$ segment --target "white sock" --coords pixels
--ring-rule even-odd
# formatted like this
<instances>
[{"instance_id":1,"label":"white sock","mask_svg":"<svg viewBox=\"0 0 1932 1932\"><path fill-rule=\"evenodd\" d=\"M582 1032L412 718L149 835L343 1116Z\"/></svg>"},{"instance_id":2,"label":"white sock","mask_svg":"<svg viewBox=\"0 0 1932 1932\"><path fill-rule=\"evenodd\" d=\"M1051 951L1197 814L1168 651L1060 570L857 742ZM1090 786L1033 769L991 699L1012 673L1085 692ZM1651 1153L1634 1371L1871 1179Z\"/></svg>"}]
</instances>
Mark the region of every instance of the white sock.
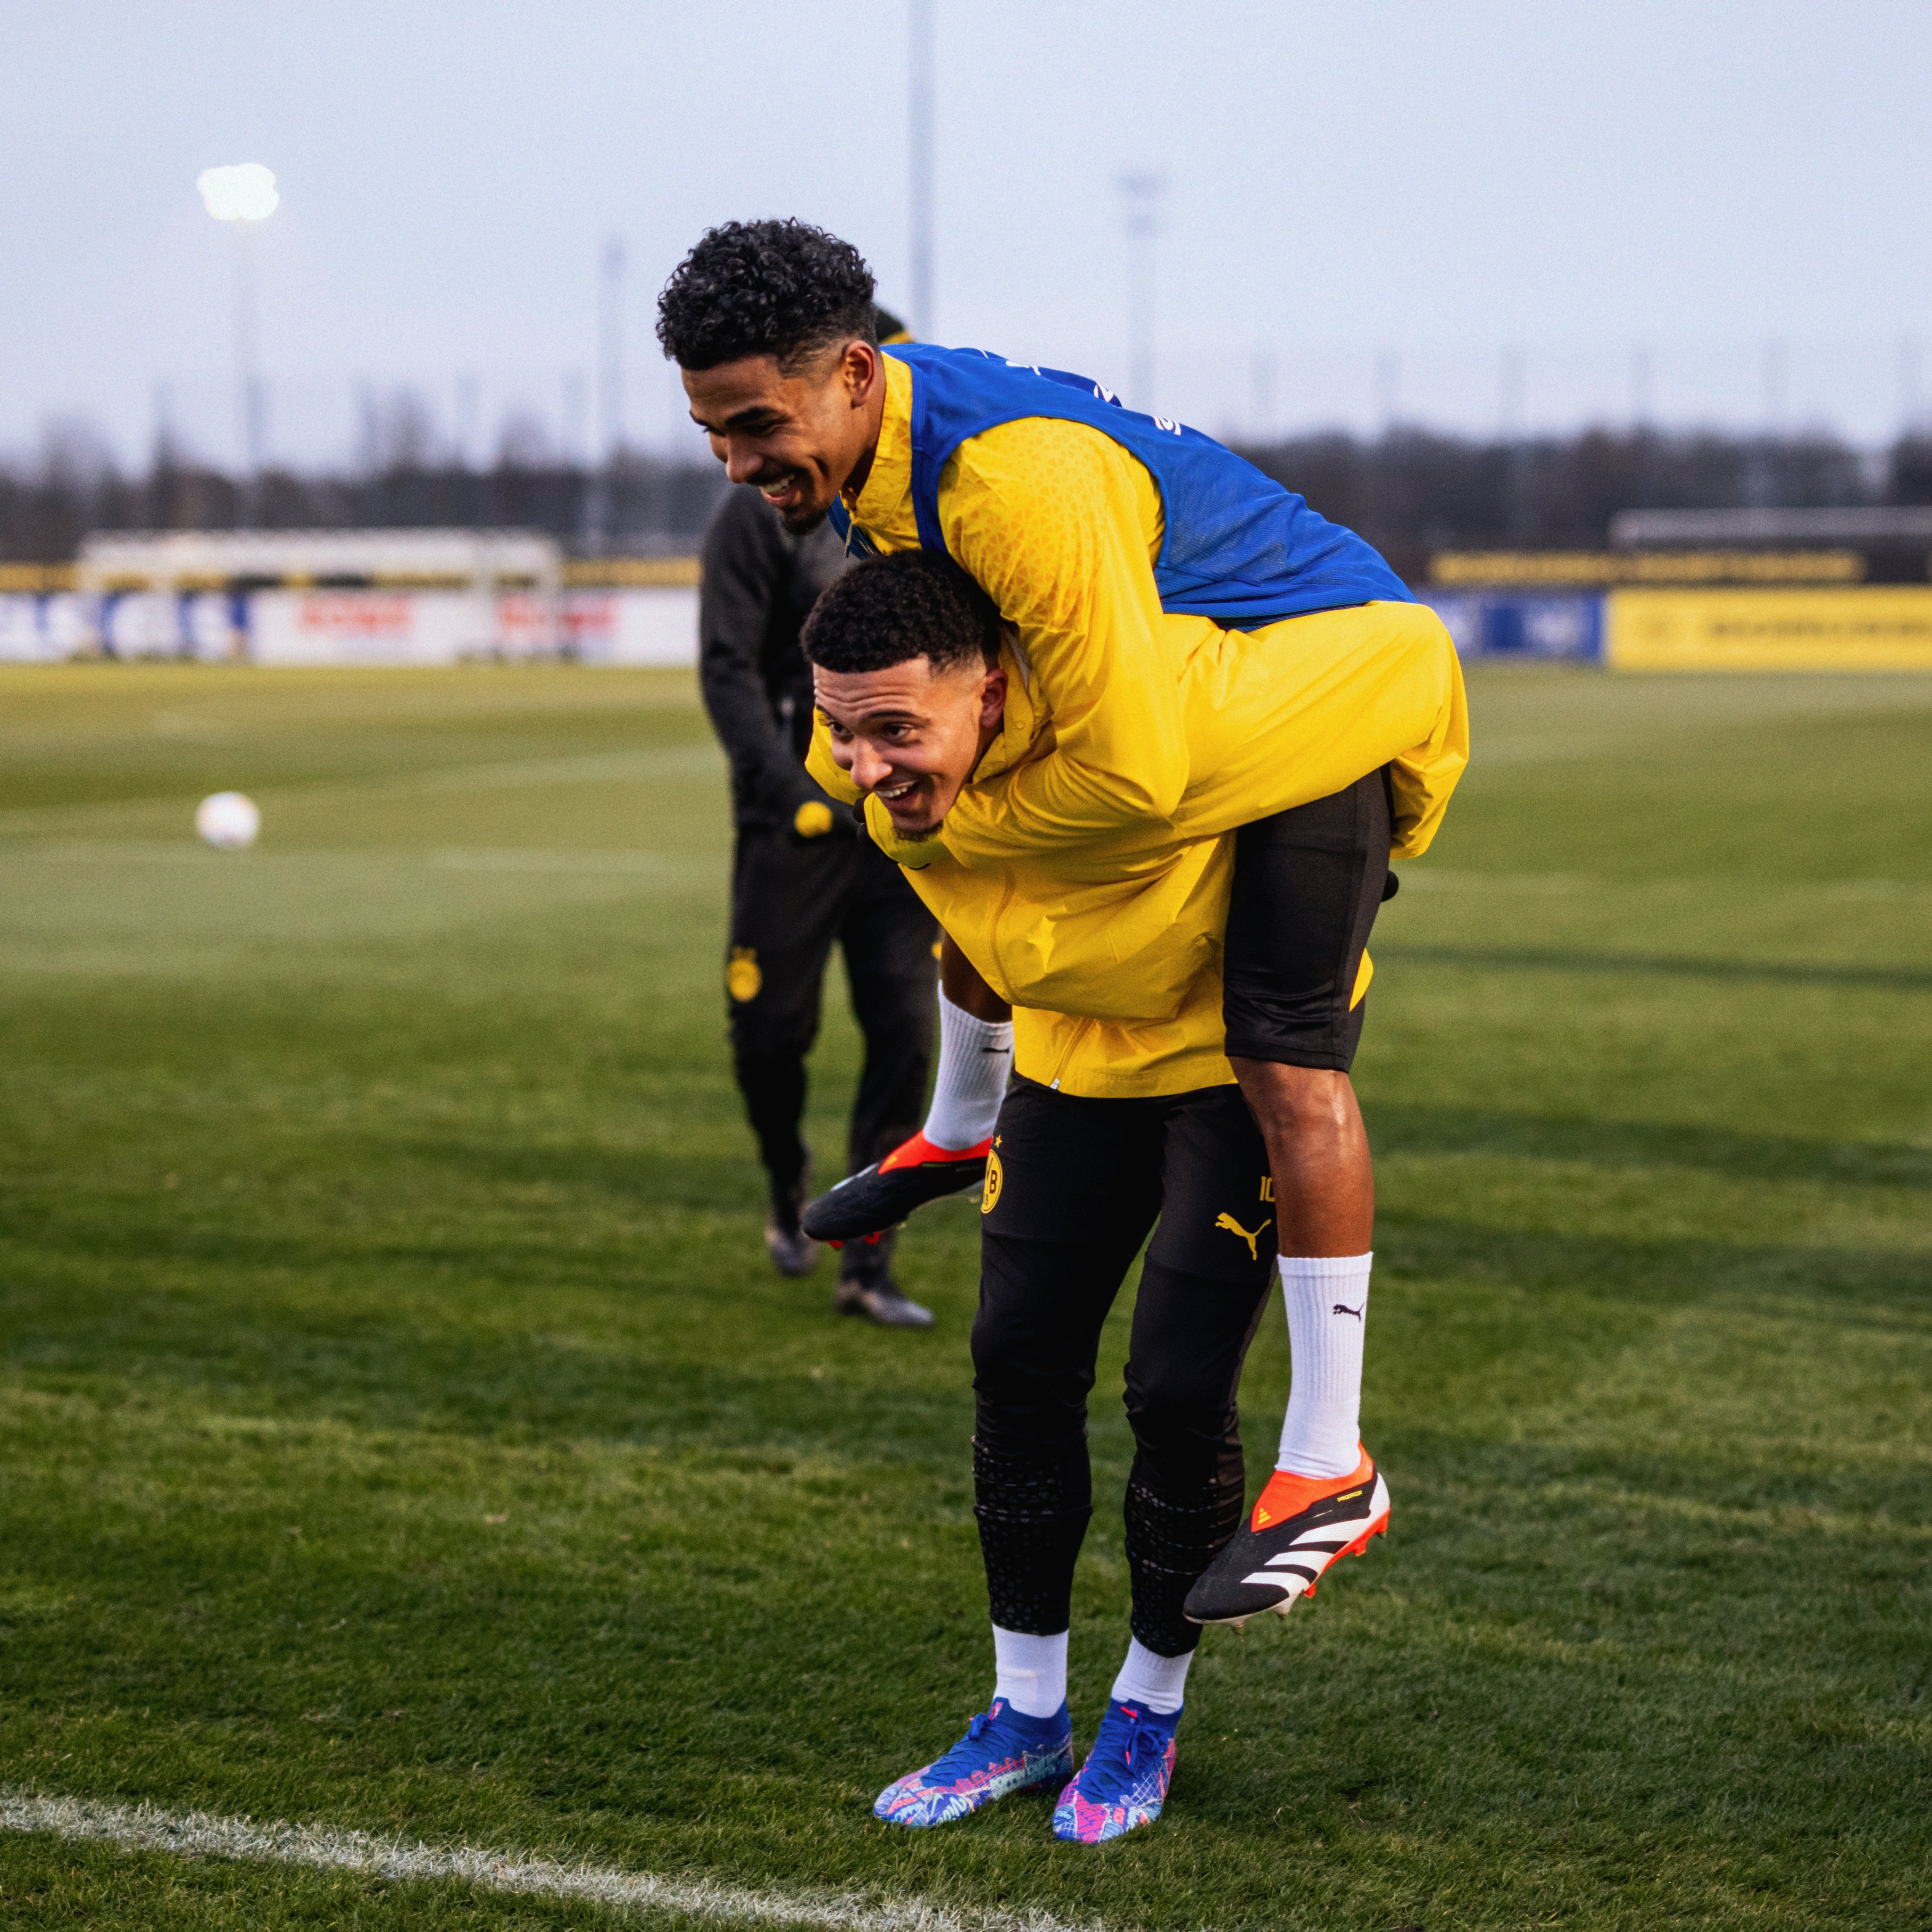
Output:
<instances>
[{"instance_id":1,"label":"white sock","mask_svg":"<svg viewBox=\"0 0 1932 1932\"><path fill-rule=\"evenodd\" d=\"M936 1147L955 1152L976 1146L991 1136L1012 1069L1013 1054L1012 1023L983 1022L951 1002L941 988L938 994L940 1041L938 1065L932 1104L924 1130L926 1139Z\"/></svg>"},{"instance_id":2,"label":"white sock","mask_svg":"<svg viewBox=\"0 0 1932 1932\"><path fill-rule=\"evenodd\" d=\"M1194 1652L1168 1658L1152 1652L1131 1637L1127 1654L1110 1694L1115 1702L1138 1705L1157 1714L1171 1714L1183 1708L1185 1683Z\"/></svg>"},{"instance_id":3,"label":"white sock","mask_svg":"<svg viewBox=\"0 0 1932 1932\"><path fill-rule=\"evenodd\" d=\"M996 1662L995 1700L1004 1699L1014 1710L1034 1718L1054 1717L1066 1700L1068 1632L1042 1636L1007 1630L992 1625Z\"/></svg>"},{"instance_id":4,"label":"white sock","mask_svg":"<svg viewBox=\"0 0 1932 1932\"><path fill-rule=\"evenodd\" d=\"M1280 1258L1292 1353L1291 1392L1276 1468L1310 1476L1336 1477L1351 1474L1360 1460L1359 1412L1366 1305L1372 1253L1338 1258Z\"/></svg>"}]
</instances>

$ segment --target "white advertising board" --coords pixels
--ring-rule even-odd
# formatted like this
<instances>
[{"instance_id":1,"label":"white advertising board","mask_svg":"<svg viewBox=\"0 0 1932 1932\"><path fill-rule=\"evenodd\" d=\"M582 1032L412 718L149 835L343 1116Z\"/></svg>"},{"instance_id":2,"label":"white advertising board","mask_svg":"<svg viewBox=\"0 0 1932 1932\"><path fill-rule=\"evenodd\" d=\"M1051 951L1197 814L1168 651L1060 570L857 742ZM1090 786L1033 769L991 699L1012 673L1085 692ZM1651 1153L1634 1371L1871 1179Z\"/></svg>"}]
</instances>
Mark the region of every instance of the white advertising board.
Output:
<instances>
[{"instance_id":1,"label":"white advertising board","mask_svg":"<svg viewBox=\"0 0 1932 1932\"><path fill-rule=\"evenodd\" d=\"M0 662L47 662L63 661L93 643L94 634L88 606L92 602L74 592L0 593Z\"/></svg>"},{"instance_id":2,"label":"white advertising board","mask_svg":"<svg viewBox=\"0 0 1932 1932\"><path fill-rule=\"evenodd\" d=\"M500 651L497 604L516 605L514 632L522 655L548 648L551 628L540 600L460 591L351 590L260 591L249 596L248 657L262 665L444 665Z\"/></svg>"},{"instance_id":3,"label":"white advertising board","mask_svg":"<svg viewBox=\"0 0 1932 1932\"><path fill-rule=\"evenodd\" d=\"M698 591L694 586L575 591L565 594L563 625L572 652L586 664L642 666L693 666L698 661Z\"/></svg>"},{"instance_id":4,"label":"white advertising board","mask_svg":"<svg viewBox=\"0 0 1932 1932\"><path fill-rule=\"evenodd\" d=\"M690 586L568 591L554 600L539 592L483 592L460 590L265 590L235 596L226 592L0 593L0 662L56 662L95 649L121 658L166 658L217 662L240 659L270 666L440 665L483 657L536 658L568 654L590 665L692 667L698 657L698 590Z\"/></svg>"}]
</instances>

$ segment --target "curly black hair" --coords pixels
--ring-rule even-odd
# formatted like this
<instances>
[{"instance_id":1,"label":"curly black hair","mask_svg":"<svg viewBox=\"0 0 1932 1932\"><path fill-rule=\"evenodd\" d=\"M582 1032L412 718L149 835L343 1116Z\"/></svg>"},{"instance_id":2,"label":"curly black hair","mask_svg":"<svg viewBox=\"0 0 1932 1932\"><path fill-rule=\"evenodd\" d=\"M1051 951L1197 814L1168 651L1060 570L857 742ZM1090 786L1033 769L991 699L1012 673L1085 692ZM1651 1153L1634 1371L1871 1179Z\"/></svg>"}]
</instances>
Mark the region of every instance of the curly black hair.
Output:
<instances>
[{"instance_id":1,"label":"curly black hair","mask_svg":"<svg viewBox=\"0 0 1932 1932\"><path fill-rule=\"evenodd\" d=\"M957 667L997 664L999 654L998 616L990 597L950 559L937 552L909 550L860 562L838 578L820 596L803 627L800 644L809 662L826 670L842 673L877 671L925 656L935 674Z\"/></svg>"},{"instance_id":2,"label":"curly black hair","mask_svg":"<svg viewBox=\"0 0 1932 1932\"><path fill-rule=\"evenodd\" d=\"M658 297L656 333L666 356L685 369L704 370L748 356L770 354L787 374L832 343L856 338L877 344L873 274L856 248L813 225L789 219L728 223L707 230L671 274Z\"/></svg>"}]
</instances>

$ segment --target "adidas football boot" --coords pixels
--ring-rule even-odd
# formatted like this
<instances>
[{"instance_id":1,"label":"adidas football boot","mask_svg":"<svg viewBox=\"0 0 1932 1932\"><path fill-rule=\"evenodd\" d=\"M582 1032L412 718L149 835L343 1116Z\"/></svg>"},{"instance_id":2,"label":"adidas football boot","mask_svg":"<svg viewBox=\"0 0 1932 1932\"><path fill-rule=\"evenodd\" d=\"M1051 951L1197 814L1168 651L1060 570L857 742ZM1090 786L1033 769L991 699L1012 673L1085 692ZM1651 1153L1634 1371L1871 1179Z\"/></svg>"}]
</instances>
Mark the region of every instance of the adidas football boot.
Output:
<instances>
[{"instance_id":1,"label":"adidas football boot","mask_svg":"<svg viewBox=\"0 0 1932 1932\"><path fill-rule=\"evenodd\" d=\"M1160 1714L1110 1700L1093 1746L1078 1774L1063 1792L1052 1820L1054 1834L1064 1841L1099 1844L1153 1822L1160 1817L1171 1782L1175 1759L1174 1732L1181 1712Z\"/></svg>"},{"instance_id":2,"label":"adidas football boot","mask_svg":"<svg viewBox=\"0 0 1932 1932\"><path fill-rule=\"evenodd\" d=\"M922 1130L892 1151L884 1160L852 1175L806 1206L802 1216L802 1230L811 1238L836 1244L871 1238L904 1221L913 1211L932 1201L966 1191L984 1181L991 1139L957 1152L938 1148L926 1138Z\"/></svg>"},{"instance_id":3,"label":"adidas football boot","mask_svg":"<svg viewBox=\"0 0 1932 1932\"><path fill-rule=\"evenodd\" d=\"M1313 1594L1316 1583L1338 1558L1365 1554L1370 1538L1386 1533L1391 1508L1387 1486L1364 1449L1354 1472L1344 1478L1314 1478L1277 1470L1263 1491L1248 1520L1193 1586L1185 1602L1185 1615L1195 1622L1244 1624L1247 1618L1269 1610L1286 1616L1299 1596Z\"/></svg>"},{"instance_id":4,"label":"adidas football boot","mask_svg":"<svg viewBox=\"0 0 1932 1932\"><path fill-rule=\"evenodd\" d=\"M951 1822L1011 1793L1066 1780L1072 1771L1070 1721L1066 1704L1049 1718L1039 1720L1012 1710L1004 1699L996 1699L988 1710L973 1718L962 1738L938 1760L898 1780L880 1794L873 1808L876 1817L915 1828Z\"/></svg>"}]
</instances>

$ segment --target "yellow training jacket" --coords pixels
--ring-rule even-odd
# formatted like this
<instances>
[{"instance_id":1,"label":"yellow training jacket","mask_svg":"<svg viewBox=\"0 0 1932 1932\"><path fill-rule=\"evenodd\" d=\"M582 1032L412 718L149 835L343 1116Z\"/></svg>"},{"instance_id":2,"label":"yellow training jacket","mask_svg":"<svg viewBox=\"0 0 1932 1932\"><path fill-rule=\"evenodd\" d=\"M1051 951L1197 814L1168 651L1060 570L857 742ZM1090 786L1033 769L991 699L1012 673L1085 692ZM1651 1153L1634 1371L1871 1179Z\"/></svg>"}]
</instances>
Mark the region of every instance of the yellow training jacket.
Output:
<instances>
[{"instance_id":1,"label":"yellow training jacket","mask_svg":"<svg viewBox=\"0 0 1932 1932\"><path fill-rule=\"evenodd\" d=\"M868 827L979 970L1016 1008L1016 1066L1024 1076L1076 1094L1118 1098L1174 1094L1233 1079L1222 1047L1220 964L1236 827L1340 790L1384 764L1393 766L1396 856L1414 856L1427 847L1468 757L1467 706L1454 647L1435 615L1423 606L1389 602L1292 618L1245 633L1162 610L1151 570L1162 536L1160 494L1144 466L1102 432L1078 423L1033 417L1003 424L963 444L941 474L940 520L951 555L990 593L1006 624L1009 692L1004 728L933 840L898 840L882 806L868 800ZM853 520L880 552L919 547L910 494L910 375L891 357L880 445L862 491L846 500ZM859 794L833 764L821 716L808 764L832 795L854 801Z\"/></svg>"}]
</instances>

